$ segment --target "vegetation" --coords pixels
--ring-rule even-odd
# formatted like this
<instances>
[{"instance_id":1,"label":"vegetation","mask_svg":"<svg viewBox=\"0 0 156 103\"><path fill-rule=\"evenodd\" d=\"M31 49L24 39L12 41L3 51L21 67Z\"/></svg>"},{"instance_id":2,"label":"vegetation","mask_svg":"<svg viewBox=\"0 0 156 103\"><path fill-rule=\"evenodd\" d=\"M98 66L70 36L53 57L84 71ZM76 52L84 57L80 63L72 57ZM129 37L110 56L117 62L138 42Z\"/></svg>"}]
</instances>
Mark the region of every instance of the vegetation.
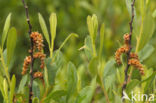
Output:
<instances>
[{"instance_id":1,"label":"vegetation","mask_svg":"<svg viewBox=\"0 0 156 103\"><path fill-rule=\"evenodd\" d=\"M156 59L156 43L155 45L156 35L155 23L156 19L156 0L121 0L120 2L113 0L51 0L21 0L21 2L14 0L9 1L5 0L0 1L1 16L0 25L1 30L0 41L0 103L124 103L155 103L156 83L156 67L155 63Z\"/></svg>"}]
</instances>

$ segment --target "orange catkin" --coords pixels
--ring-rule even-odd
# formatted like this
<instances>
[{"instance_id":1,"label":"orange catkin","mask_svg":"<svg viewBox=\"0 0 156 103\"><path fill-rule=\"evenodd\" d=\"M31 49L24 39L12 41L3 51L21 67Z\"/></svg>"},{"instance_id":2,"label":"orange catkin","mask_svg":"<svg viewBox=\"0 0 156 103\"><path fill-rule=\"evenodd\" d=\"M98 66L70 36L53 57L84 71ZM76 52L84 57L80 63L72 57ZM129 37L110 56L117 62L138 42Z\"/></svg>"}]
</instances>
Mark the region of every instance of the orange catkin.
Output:
<instances>
[{"instance_id":1,"label":"orange catkin","mask_svg":"<svg viewBox=\"0 0 156 103\"><path fill-rule=\"evenodd\" d=\"M123 53L127 53L129 50L130 49L128 45L124 45L124 46L118 49L117 50L115 54L115 58L117 63L120 64L121 64L121 62L120 58Z\"/></svg>"},{"instance_id":2,"label":"orange catkin","mask_svg":"<svg viewBox=\"0 0 156 103\"><path fill-rule=\"evenodd\" d=\"M131 36L127 33L123 36L124 42L124 46L123 46L118 49L117 50L115 53L115 58L117 63L120 64L121 64L121 62L120 58L123 53L127 53L130 49L129 43L130 37Z\"/></svg>"},{"instance_id":3,"label":"orange catkin","mask_svg":"<svg viewBox=\"0 0 156 103\"><path fill-rule=\"evenodd\" d=\"M140 72L140 74L144 75L144 70L143 66L138 59L130 59L128 62L129 65L132 65L136 67Z\"/></svg>"},{"instance_id":4,"label":"orange catkin","mask_svg":"<svg viewBox=\"0 0 156 103\"><path fill-rule=\"evenodd\" d=\"M33 41L33 51L31 50L29 50L29 54L30 53L34 52L33 57L35 59L39 58L41 62L40 68L43 69L44 67L45 62L44 64L44 62L46 55L41 52L43 48L44 44L43 46L43 38L41 34L37 32L32 32L30 35L30 36ZM28 72L27 71L29 64L31 64L32 60L31 56L27 56L24 61L22 75L24 75Z\"/></svg>"},{"instance_id":5,"label":"orange catkin","mask_svg":"<svg viewBox=\"0 0 156 103\"><path fill-rule=\"evenodd\" d=\"M123 39L124 37L124 42L127 46L128 44L129 46L130 36L127 32L125 35L124 33Z\"/></svg>"},{"instance_id":6,"label":"orange catkin","mask_svg":"<svg viewBox=\"0 0 156 103\"><path fill-rule=\"evenodd\" d=\"M29 65L31 62L31 56L27 56L24 60L23 69L22 68L23 72L22 70L22 75L25 75L27 73L27 69Z\"/></svg>"},{"instance_id":7,"label":"orange catkin","mask_svg":"<svg viewBox=\"0 0 156 103\"><path fill-rule=\"evenodd\" d=\"M35 72L33 75L34 78L43 78L43 73L41 72Z\"/></svg>"},{"instance_id":8,"label":"orange catkin","mask_svg":"<svg viewBox=\"0 0 156 103\"><path fill-rule=\"evenodd\" d=\"M34 50L37 48L40 52L42 50L44 45L43 44L43 38L41 34L37 32L32 32L30 36L33 40L34 44Z\"/></svg>"},{"instance_id":9,"label":"orange catkin","mask_svg":"<svg viewBox=\"0 0 156 103\"><path fill-rule=\"evenodd\" d=\"M138 55L134 53L130 53L130 58L136 59L139 60Z\"/></svg>"}]
</instances>

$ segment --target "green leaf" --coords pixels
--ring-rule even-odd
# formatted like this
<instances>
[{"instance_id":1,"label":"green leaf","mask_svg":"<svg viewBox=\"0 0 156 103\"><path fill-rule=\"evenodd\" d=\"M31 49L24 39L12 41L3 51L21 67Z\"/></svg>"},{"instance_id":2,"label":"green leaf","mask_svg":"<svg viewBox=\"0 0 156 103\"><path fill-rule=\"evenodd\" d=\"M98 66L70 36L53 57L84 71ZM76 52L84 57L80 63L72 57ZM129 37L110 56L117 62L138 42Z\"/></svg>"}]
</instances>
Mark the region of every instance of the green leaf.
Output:
<instances>
[{"instance_id":1,"label":"green leaf","mask_svg":"<svg viewBox=\"0 0 156 103\"><path fill-rule=\"evenodd\" d=\"M3 50L3 59L4 59L5 64L7 64L7 48ZM9 68L10 69L10 68ZM10 70L9 70L10 71Z\"/></svg>"},{"instance_id":2,"label":"green leaf","mask_svg":"<svg viewBox=\"0 0 156 103\"><path fill-rule=\"evenodd\" d=\"M47 89L49 87L49 83L48 76L48 71L46 66L44 69L44 79L46 87Z\"/></svg>"},{"instance_id":3,"label":"green leaf","mask_svg":"<svg viewBox=\"0 0 156 103\"><path fill-rule=\"evenodd\" d=\"M9 65L13 55L16 44L17 37L16 30L15 28L11 28L8 33L7 44L7 65Z\"/></svg>"},{"instance_id":4,"label":"green leaf","mask_svg":"<svg viewBox=\"0 0 156 103\"><path fill-rule=\"evenodd\" d=\"M89 33L91 37L93 44L95 43L96 35L97 35L98 23L97 17L94 13L91 18L91 16L88 16L87 18L87 22Z\"/></svg>"},{"instance_id":5,"label":"green leaf","mask_svg":"<svg viewBox=\"0 0 156 103\"><path fill-rule=\"evenodd\" d=\"M5 97L4 95L5 99L8 99L8 87L7 80L5 78L3 81L3 85L4 89L3 87L4 91L4 93Z\"/></svg>"},{"instance_id":6,"label":"green leaf","mask_svg":"<svg viewBox=\"0 0 156 103\"><path fill-rule=\"evenodd\" d=\"M92 76L96 76L96 75L98 71L98 66L99 62L97 57L96 57L92 58L92 59L89 64L89 70L92 75Z\"/></svg>"},{"instance_id":7,"label":"green leaf","mask_svg":"<svg viewBox=\"0 0 156 103\"><path fill-rule=\"evenodd\" d=\"M103 79L103 83L106 90L106 91L114 85L115 85L115 83L117 79L115 73L114 71L114 73L107 76Z\"/></svg>"},{"instance_id":8,"label":"green leaf","mask_svg":"<svg viewBox=\"0 0 156 103\"><path fill-rule=\"evenodd\" d=\"M143 30L141 35L139 36L138 41L139 45L138 43L138 51L139 51L147 44L145 43L149 43L148 42L151 38L154 32L155 28L155 22L150 12L148 12L145 16L143 26Z\"/></svg>"},{"instance_id":9,"label":"green leaf","mask_svg":"<svg viewBox=\"0 0 156 103\"><path fill-rule=\"evenodd\" d=\"M10 96L9 94L10 98L10 103L12 103L14 95L16 83L16 78L14 74L12 77L10 88Z\"/></svg>"},{"instance_id":10,"label":"green leaf","mask_svg":"<svg viewBox=\"0 0 156 103\"><path fill-rule=\"evenodd\" d=\"M146 85L144 89L144 93L148 94L152 92L153 92L152 86L154 86L152 84L155 80L156 76L156 72L154 72L150 77L143 81L144 82L146 82Z\"/></svg>"},{"instance_id":11,"label":"green leaf","mask_svg":"<svg viewBox=\"0 0 156 103\"><path fill-rule=\"evenodd\" d=\"M34 99L33 97L33 102L31 103L39 103L39 100L36 96Z\"/></svg>"},{"instance_id":12,"label":"green leaf","mask_svg":"<svg viewBox=\"0 0 156 103\"><path fill-rule=\"evenodd\" d=\"M138 81L140 80L134 79L127 85L126 92L126 93L130 93L140 82Z\"/></svg>"},{"instance_id":13,"label":"green leaf","mask_svg":"<svg viewBox=\"0 0 156 103\"><path fill-rule=\"evenodd\" d=\"M43 17L40 13L38 13L39 21L41 28L46 40L47 41L49 46L50 46L50 42L49 35L46 24Z\"/></svg>"},{"instance_id":14,"label":"green leaf","mask_svg":"<svg viewBox=\"0 0 156 103\"><path fill-rule=\"evenodd\" d=\"M141 83L148 82L149 81L156 76L156 72L153 73L153 74L144 80L141 81Z\"/></svg>"},{"instance_id":15,"label":"green leaf","mask_svg":"<svg viewBox=\"0 0 156 103\"><path fill-rule=\"evenodd\" d=\"M91 103L92 98L94 94L94 92L96 88L96 76L92 81L90 86L87 86L80 91L79 95L78 95L76 100L75 103Z\"/></svg>"},{"instance_id":16,"label":"green leaf","mask_svg":"<svg viewBox=\"0 0 156 103\"><path fill-rule=\"evenodd\" d=\"M105 78L106 77L114 73L115 73L116 70L114 64L115 66L115 62L116 63L114 59L110 59L112 60L109 60L106 64L104 68L103 77L104 80Z\"/></svg>"},{"instance_id":17,"label":"green leaf","mask_svg":"<svg viewBox=\"0 0 156 103\"><path fill-rule=\"evenodd\" d=\"M28 77L28 75L24 75L21 80L19 85L18 92L18 93L21 92L26 84Z\"/></svg>"},{"instance_id":18,"label":"green leaf","mask_svg":"<svg viewBox=\"0 0 156 103\"><path fill-rule=\"evenodd\" d=\"M58 101L62 98L61 97L65 96L67 92L63 90L57 90L53 92L53 90L44 100L45 103L49 103L51 99L56 100L54 101Z\"/></svg>"},{"instance_id":19,"label":"green leaf","mask_svg":"<svg viewBox=\"0 0 156 103\"><path fill-rule=\"evenodd\" d=\"M2 48L3 48L7 35L8 31L10 27L11 15L11 14L10 12L6 19L5 24L3 29L2 38L1 42L2 40Z\"/></svg>"},{"instance_id":20,"label":"green leaf","mask_svg":"<svg viewBox=\"0 0 156 103\"><path fill-rule=\"evenodd\" d=\"M54 41L56 36L56 32L57 22L57 18L55 13L51 13L49 20L50 24L50 28L51 36L51 45L53 49Z\"/></svg>"},{"instance_id":21,"label":"green leaf","mask_svg":"<svg viewBox=\"0 0 156 103\"><path fill-rule=\"evenodd\" d=\"M96 15L94 14L93 14L92 18L93 22L94 31L93 42L94 44L96 39L98 28L98 20Z\"/></svg>"},{"instance_id":22,"label":"green leaf","mask_svg":"<svg viewBox=\"0 0 156 103\"><path fill-rule=\"evenodd\" d=\"M86 70L84 66L85 65L83 65L79 66L79 68L77 70L77 75L78 79L77 88L78 92L81 90L83 82L83 79L85 74L85 70Z\"/></svg>"},{"instance_id":23,"label":"green leaf","mask_svg":"<svg viewBox=\"0 0 156 103\"><path fill-rule=\"evenodd\" d=\"M38 82L34 81L33 82L33 88L32 86L33 91L33 95L34 97L38 97L39 99L40 95L40 91Z\"/></svg>"},{"instance_id":24,"label":"green leaf","mask_svg":"<svg viewBox=\"0 0 156 103\"><path fill-rule=\"evenodd\" d=\"M102 52L104 44L104 31L105 27L104 26L104 22L101 26L100 31L100 42L99 55L100 59L101 57L103 52Z\"/></svg>"},{"instance_id":25,"label":"green leaf","mask_svg":"<svg viewBox=\"0 0 156 103\"><path fill-rule=\"evenodd\" d=\"M64 64L65 60L65 59L61 51L59 50L55 51L54 54L55 60L54 60L58 68L59 68Z\"/></svg>"},{"instance_id":26,"label":"green leaf","mask_svg":"<svg viewBox=\"0 0 156 103\"><path fill-rule=\"evenodd\" d=\"M106 64L104 68L103 77L103 83L105 86L106 90L108 90L111 86L112 88L113 83L115 83L116 77L115 75L117 70L116 71L115 65L115 61L116 60L113 59L109 60Z\"/></svg>"},{"instance_id":27,"label":"green leaf","mask_svg":"<svg viewBox=\"0 0 156 103\"><path fill-rule=\"evenodd\" d=\"M87 22L89 33L91 38L93 39L94 31L93 22L92 21L92 17L90 16L87 17Z\"/></svg>"},{"instance_id":28,"label":"green leaf","mask_svg":"<svg viewBox=\"0 0 156 103\"><path fill-rule=\"evenodd\" d=\"M67 85L67 102L69 98L76 90L77 85L76 87L77 83L77 73L75 65L73 63L69 62L68 65L67 69L68 67L67 72L67 80L68 78Z\"/></svg>"},{"instance_id":29,"label":"green leaf","mask_svg":"<svg viewBox=\"0 0 156 103\"><path fill-rule=\"evenodd\" d=\"M0 89L3 96L4 98L5 94L4 87L3 86L3 82L0 82ZM3 81L4 79L0 74L0 81Z\"/></svg>"},{"instance_id":30,"label":"green leaf","mask_svg":"<svg viewBox=\"0 0 156 103\"><path fill-rule=\"evenodd\" d=\"M155 49L152 45L146 44L142 50L140 50L139 54L138 52L139 58L141 62L145 60L153 53Z\"/></svg>"},{"instance_id":31,"label":"green leaf","mask_svg":"<svg viewBox=\"0 0 156 103\"><path fill-rule=\"evenodd\" d=\"M85 48L84 48L86 56L87 56L89 60L92 58L93 54L92 42L90 36L87 36L85 39Z\"/></svg>"},{"instance_id":32,"label":"green leaf","mask_svg":"<svg viewBox=\"0 0 156 103\"><path fill-rule=\"evenodd\" d=\"M56 73L58 69L57 65L55 64L57 63L52 63L52 59L51 58L47 58L45 61L46 67L47 67L48 79L50 85L53 85L55 83L55 79Z\"/></svg>"}]
</instances>

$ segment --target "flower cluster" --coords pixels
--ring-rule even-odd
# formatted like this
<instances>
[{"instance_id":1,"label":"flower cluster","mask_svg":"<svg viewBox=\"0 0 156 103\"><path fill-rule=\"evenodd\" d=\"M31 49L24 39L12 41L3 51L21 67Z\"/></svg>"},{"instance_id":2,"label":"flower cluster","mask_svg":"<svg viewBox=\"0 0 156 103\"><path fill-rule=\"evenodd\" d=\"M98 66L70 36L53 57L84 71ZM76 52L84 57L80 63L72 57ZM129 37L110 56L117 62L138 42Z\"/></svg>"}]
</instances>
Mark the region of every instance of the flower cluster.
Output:
<instances>
[{"instance_id":1,"label":"flower cluster","mask_svg":"<svg viewBox=\"0 0 156 103\"><path fill-rule=\"evenodd\" d=\"M25 75L27 73L27 69L29 65L31 62L31 56L27 56L24 60L23 68L22 75Z\"/></svg>"},{"instance_id":2,"label":"flower cluster","mask_svg":"<svg viewBox=\"0 0 156 103\"><path fill-rule=\"evenodd\" d=\"M127 50L124 46L120 48L116 51L115 56L116 62L119 64L121 64L120 56L124 53L128 51Z\"/></svg>"},{"instance_id":3,"label":"flower cluster","mask_svg":"<svg viewBox=\"0 0 156 103\"><path fill-rule=\"evenodd\" d=\"M129 45L130 37L131 36L127 33L126 33L123 38L124 38L124 41L125 45Z\"/></svg>"},{"instance_id":4,"label":"flower cluster","mask_svg":"<svg viewBox=\"0 0 156 103\"><path fill-rule=\"evenodd\" d=\"M130 58L136 59L139 60L138 55L135 53L130 53Z\"/></svg>"},{"instance_id":5,"label":"flower cluster","mask_svg":"<svg viewBox=\"0 0 156 103\"><path fill-rule=\"evenodd\" d=\"M140 74L144 75L144 70L143 66L138 59L130 59L128 62L129 65L132 65L136 67L136 69L137 67L140 72Z\"/></svg>"},{"instance_id":6,"label":"flower cluster","mask_svg":"<svg viewBox=\"0 0 156 103\"><path fill-rule=\"evenodd\" d=\"M33 78L43 78L43 76L42 72L36 72L33 74Z\"/></svg>"},{"instance_id":7,"label":"flower cluster","mask_svg":"<svg viewBox=\"0 0 156 103\"><path fill-rule=\"evenodd\" d=\"M43 44L43 38L41 34L37 32L32 32L30 36L32 38L34 45L33 50L36 50L37 47L38 51L41 51L42 50L44 45Z\"/></svg>"},{"instance_id":8,"label":"flower cluster","mask_svg":"<svg viewBox=\"0 0 156 103\"><path fill-rule=\"evenodd\" d=\"M117 64L121 64L121 59L120 58L123 53L128 53L130 49L130 44L129 46L130 40L130 36L128 33L123 36L124 40L124 46L123 46L118 49L117 50L115 54L115 57ZM139 68L140 74L142 74L143 76L144 72L143 65L141 64L139 60L138 55L134 53L130 53L129 57L130 55L129 59L130 58L128 61L128 64L131 65L135 66L138 70Z\"/></svg>"},{"instance_id":9,"label":"flower cluster","mask_svg":"<svg viewBox=\"0 0 156 103\"><path fill-rule=\"evenodd\" d=\"M26 57L24 61L22 75L24 75L28 72L27 71L29 64L31 64L32 60L32 58L35 59L39 58L41 62L40 68L43 69L44 67L45 62L44 64L44 62L46 55L42 53L43 47L44 46L43 43L43 38L41 34L37 32L32 32L30 36L33 42L33 57L29 56ZM35 72L34 74L34 78L41 77L42 76L43 78L43 74L40 72ZM29 50L29 53L32 53L32 50Z\"/></svg>"}]
</instances>

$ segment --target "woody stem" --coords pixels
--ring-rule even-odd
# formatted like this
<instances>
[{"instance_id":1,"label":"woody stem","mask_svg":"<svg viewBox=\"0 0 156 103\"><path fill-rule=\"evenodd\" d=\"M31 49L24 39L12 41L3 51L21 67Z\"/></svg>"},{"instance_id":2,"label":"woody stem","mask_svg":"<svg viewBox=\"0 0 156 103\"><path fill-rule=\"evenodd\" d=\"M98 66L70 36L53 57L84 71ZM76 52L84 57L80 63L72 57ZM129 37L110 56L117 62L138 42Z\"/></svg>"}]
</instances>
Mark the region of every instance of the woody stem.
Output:
<instances>
[{"instance_id":1,"label":"woody stem","mask_svg":"<svg viewBox=\"0 0 156 103\"><path fill-rule=\"evenodd\" d=\"M30 78L29 91L29 103L32 103L32 99L33 93L32 92L33 78L33 66L34 62L33 53L33 40L30 36L31 46L31 53L30 51L31 59L30 70L29 75L30 73ZM29 34L30 35L32 31L32 25L31 25L29 16L28 7L25 2L26 1L22 0L23 5L24 5L26 16L26 20L28 24L29 30L28 32Z\"/></svg>"},{"instance_id":2,"label":"woody stem","mask_svg":"<svg viewBox=\"0 0 156 103\"><path fill-rule=\"evenodd\" d=\"M129 32L130 37L129 44L130 48L127 54L126 53L127 57L127 65L124 72L125 76L124 81L124 83L122 87L122 97L123 95L123 91L126 89L128 77L128 71L130 64L129 66L128 61L130 57L131 47L132 49L131 45L131 41L133 28L132 23L133 25L134 15L134 6L135 0L133 0L133 1L131 5L131 13L132 11L131 16L131 20L129 24L130 28L130 34ZM124 99L123 100L124 102Z\"/></svg>"}]
</instances>

